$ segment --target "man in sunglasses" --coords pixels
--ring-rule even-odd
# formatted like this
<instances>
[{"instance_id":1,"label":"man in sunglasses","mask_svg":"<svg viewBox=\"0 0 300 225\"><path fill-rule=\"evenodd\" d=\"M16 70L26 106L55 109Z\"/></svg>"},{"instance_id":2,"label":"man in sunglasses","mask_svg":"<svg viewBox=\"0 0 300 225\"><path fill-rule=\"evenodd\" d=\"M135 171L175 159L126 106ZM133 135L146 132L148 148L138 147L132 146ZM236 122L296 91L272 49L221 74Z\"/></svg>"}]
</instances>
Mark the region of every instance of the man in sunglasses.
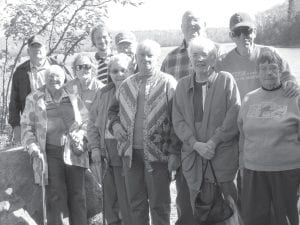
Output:
<instances>
[{"instance_id":1,"label":"man in sunglasses","mask_svg":"<svg viewBox=\"0 0 300 225\"><path fill-rule=\"evenodd\" d=\"M226 71L231 73L234 77L237 83L242 100L248 92L255 90L261 86L256 66L257 65L257 61L262 52L267 50L276 51L274 48L255 44L256 30L255 22L249 14L241 12L232 15L230 19L230 32L229 34L236 47L220 58L216 65L216 71ZM299 89L295 77L291 75L289 66L285 61L283 64L283 74L281 77L281 81L283 86L284 94L289 97L299 95ZM239 174L237 179L238 191L239 196L241 192L241 182ZM240 205L240 198L237 203Z\"/></svg>"},{"instance_id":2,"label":"man in sunglasses","mask_svg":"<svg viewBox=\"0 0 300 225\"><path fill-rule=\"evenodd\" d=\"M247 93L256 89L260 87L259 77L256 70L256 62L261 53L266 50L270 49L273 51L277 51L273 48L269 47L255 44L256 30L255 22L248 13L239 12L231 16L230 21L230 31L229 35L236 46L233 50L222 56L216 67L220 71L226 71L231 73L234 77L237 83L240 93L242 99ZM284 62L284 75L281 79L284 87L284 94L288 96L298 95L298 87L294 76L291 76L288 64Z\"/></svg>"}]
</instances>

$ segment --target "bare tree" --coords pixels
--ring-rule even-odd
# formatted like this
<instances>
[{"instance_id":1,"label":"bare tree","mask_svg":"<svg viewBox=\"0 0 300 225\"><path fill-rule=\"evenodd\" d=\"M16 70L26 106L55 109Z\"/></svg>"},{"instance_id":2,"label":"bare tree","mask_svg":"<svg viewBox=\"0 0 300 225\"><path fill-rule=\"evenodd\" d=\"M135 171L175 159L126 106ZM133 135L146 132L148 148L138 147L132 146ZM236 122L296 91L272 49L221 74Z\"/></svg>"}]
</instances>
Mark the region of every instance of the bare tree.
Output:
<instances>
[{"instance_id":1,"label":"bare tree","mask_svg":"<svg viewBox=\"0 0 300 225\"><path fill-rule=\"evenodd\" d=\"M9 3L5 2L4 14L0 15L0 23L3 27L5 32L5 43L0 52L0 59L2 74L2 95L0 109L2 111L0 119L1 124L0 128L4 129L7 113L7 102L12 76L23 52L24 48L27 44L27 39L34 34L40 34L49 37L48 42L49 51L48 56L58 52L64 55L63 62L81 46L83 41L89 34L92 26L103 21L103 18L107 17L109 6L115 4L138 6L142 4L143 0L54 0L29 0L23 1L21 0L14 3ZM16 52L11 51L13 46L18 48Z\"/></svg>"}]
</instances>

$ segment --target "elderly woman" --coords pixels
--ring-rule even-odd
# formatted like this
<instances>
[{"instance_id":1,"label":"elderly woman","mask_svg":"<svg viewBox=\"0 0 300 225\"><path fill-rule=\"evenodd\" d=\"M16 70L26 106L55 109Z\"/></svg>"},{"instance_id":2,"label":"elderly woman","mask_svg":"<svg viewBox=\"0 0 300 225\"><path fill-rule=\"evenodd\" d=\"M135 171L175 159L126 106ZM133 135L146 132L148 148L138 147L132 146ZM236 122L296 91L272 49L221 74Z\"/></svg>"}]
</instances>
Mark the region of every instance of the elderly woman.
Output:
<instances>
[{"instance_id":1,"label":"elderly woman","mask_svg":"<svg viewBox=\"0 0 300 225\"><path fill-rule=\"evenodd\" d=\"M59 66L53 65L48 68L45 73L45 86L32 93L27 97L24 112L21 119L22 141L27 148L29 153L33 159L33 165L35 182L41 185L41 174L43 171L46 185L47 213L48 225L86 225L87 221L85 193L85 182L84 178L85 170L88 166L88 156L84 147L83 138L88 116L88 112L83 102L77 94L64 88L65 74L63 69ZM42 158L44 162L43 169L40 167L39 158Z\"/></svg>"},{"instance_id":2,"label":"elderly woman","mask_svg":"<svg viewBox=\"0 0 300 225\"><path fill-rule=\"evenodd\" d=\"M170 199L168 161L169 156L172 154L171 149L168 144L172 144L175 139L171 139L171 103L177 82L172 76L159 71L157 67L158 58L160 53L160 47L157 42L150 40L145 40L138 44L137 51L137 60L139 72L131 76L124 81L116 92L116 101L113 102L109 110L110 125L114 135L118 140L118 151L123 160L126 187L131 211L133 225L145 225L149 224L149 205L153 225L170 225Z\"/></svg>"},{"instance_id":3,"label":"elderly woman","mask_svg":"<svg viewBox=\"0 0 300 225\"><path fill-rule=\"evenodd\" d=\"M69 89L74 89L74 91L78 92L79 95L84 102L87 109L91 109L90 108L94 99L96 95L97 90L103 87L104 85L102 82L97 79L96 78L96 69L94 64L93 61L90 56L80 53L75 57L75 58L72 64L75 79L72 80L65 85Z\"/></svg>"},{"instance_id":4,"label":"elderly woman","mask_svg":"<svg viewBox=\"0 0 300 225\"><path fill-rule=\"evenodd\" d=\"M188 52L193 70L191 74L181 79L178 83L175 93L173 104L173 125L176 133L183 143L181 155L182 161L182 170L187 181L190 192L192 208L195 204L195 199L200 188L208 190L211 194L214 186L214 180L209 166L204 178L203 171L207 164L207 160L211 160L218 181L224 194L230 195L236 200L236 189L233 182L238 166L238 157L237 138L238 130L236 121L240 104L240 98L236 83L231 75L226 72L221 72L217 73L214 69L217 55L217 49L215 45L211 40L199 37L194 39L189 43ZM207 200L212 199L214 195L207 195Z\"/></svg>"},{"instance_id":5,"label":"elderly woman","mask_svg":"<svg viewBox=\"0 0 300 225\"><path fill-rule=\"evenodd\" d=\"M266 50L259 57L257 63L257 72L260 77L261 87L247 94L244 99L241 107L238 119L238 124L240 132L240 167L243 168L242 197L242 212L245 225L256 225L271 224L270 219L270 209L273 208L277 224L283 225L287 224L298 225L297 200L297 190L300 179L300 97L285 97L281 81L283 66L283 62L279 55L275 52Z\"/></svg>"},{"instance_id":6,"label":"elderly woman","mask_svg":"<svg viewBox=\"0 0 300 225\"><path fill-rule=\"evenodd\" d=\"M88 129L87 133L89 143L92 150L92 161L95 162L106 161L107 165L101 168L105 174L103 182L104 184L104 196L105 218L108 224L115 224L132 225L129 206L126 193L125 180L122 171L122 161L120 156L118 156L117 147L117 141L108 129L108 125L109 121L107 116L108 110L116 91L124 79L130 75L128 70L132 58L122 53L116 55L111 58L108 64L108 72L112 80L112 82L97 92L97 95L90 111L90 118L88 124Z\"/></svg>"}]
</instances>

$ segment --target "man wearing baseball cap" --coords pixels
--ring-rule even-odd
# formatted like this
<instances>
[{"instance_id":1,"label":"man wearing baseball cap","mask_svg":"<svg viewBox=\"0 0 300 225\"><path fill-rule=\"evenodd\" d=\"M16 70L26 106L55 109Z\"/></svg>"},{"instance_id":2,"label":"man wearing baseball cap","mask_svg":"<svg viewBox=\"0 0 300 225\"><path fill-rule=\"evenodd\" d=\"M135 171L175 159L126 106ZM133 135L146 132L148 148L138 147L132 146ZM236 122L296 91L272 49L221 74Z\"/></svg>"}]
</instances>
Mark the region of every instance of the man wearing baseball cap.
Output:
<instances>
[{"instance_id":1,"label":"man wearing baseball cap","mask_svg":"<svg viewBox=\"0 0 300 225\"><path fill-rule=\"evenodd\" d=\"M240 94L242 99L247 93L260 87L260 83L258 75L256 71L256 62L262 51L269 49L272 51L276 51L274 48L266 46L258 45L254 42L256 35L256 27L254 19L248 14L243 12L232 14L229 25L230 30L229 34L232 40L236 46L233 50L222 56L220 60L217 64L216 68L221 71L221 70L229 72L233 75L236 81L239 88ZM284 87L284 91L286 95L291 96L297 94L297 86L296 82L295 77L291 76L288 64L285 62L284 69L285 73L281 79Z\"/></svg>"},{"instance_id":2,"label":"man wearing baseball cap","mask_svg":"<svg viewBox=\"0 0 300 225\"><path fill-rule=\"evenodd\" d=\"M25 62L18 66L13 74L9 107L9 116L8 123L12 126L13 130L13 141L15 144L20 142L20 116L24 109L25 105L25 101L28 94L32 91L37 89L45 84L45 78L44 74L49 65L58 64L54 59L47 57L47 52L45 39L40 35L33 35L28 39L27 44L28 45L27 52L29 56L29 60L25 61Z\"/></svg>"},{"instance_id":3,"label":"man wearing baseball cap","mask_svg":"<svg viewBox=\"0 0 300 225\"><path fill-rule=\"evenodd\" d=\"M115 36L115 42L118 54L119 53L124 53L129 56L132 60L132 62L130 68L130 73L137 73L138 71L137 65L135 57L137 45L137 42L136 37L133 32L128 31L124 31L119 33Z\"/></svg>"}]
</instances>

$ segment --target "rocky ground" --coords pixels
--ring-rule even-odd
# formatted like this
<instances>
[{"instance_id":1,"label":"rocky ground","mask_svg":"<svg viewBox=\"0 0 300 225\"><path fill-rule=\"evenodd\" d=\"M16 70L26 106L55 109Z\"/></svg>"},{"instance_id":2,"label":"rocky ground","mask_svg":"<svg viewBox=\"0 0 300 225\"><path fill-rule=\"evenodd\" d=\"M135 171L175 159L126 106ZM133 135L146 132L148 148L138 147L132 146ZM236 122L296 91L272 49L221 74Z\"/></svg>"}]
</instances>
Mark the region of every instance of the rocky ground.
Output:
<instances>
[{"instance_id":1,"label":"rocky ground","mask_svg":"<svg viewBox=\"0 0 300 225\"><path fill-rule=\"evenodd\" d=\"M7 143L6 138L0 135L0 225L33 225L42 224L42 204L41 200L42 196L41 189L38 185L33 185L33 175L28 154L22 149L4 150L4 148ZM86 172L86 187L88 211L89 225L102 225L101 195L101 189L97 184L89 171ZM174 182L172 182L170 187L172 203L171 206L172 210L171 215L171 224L175 223L177 217L175 201L176 191Z\"/></svg>"}]
</instances>

